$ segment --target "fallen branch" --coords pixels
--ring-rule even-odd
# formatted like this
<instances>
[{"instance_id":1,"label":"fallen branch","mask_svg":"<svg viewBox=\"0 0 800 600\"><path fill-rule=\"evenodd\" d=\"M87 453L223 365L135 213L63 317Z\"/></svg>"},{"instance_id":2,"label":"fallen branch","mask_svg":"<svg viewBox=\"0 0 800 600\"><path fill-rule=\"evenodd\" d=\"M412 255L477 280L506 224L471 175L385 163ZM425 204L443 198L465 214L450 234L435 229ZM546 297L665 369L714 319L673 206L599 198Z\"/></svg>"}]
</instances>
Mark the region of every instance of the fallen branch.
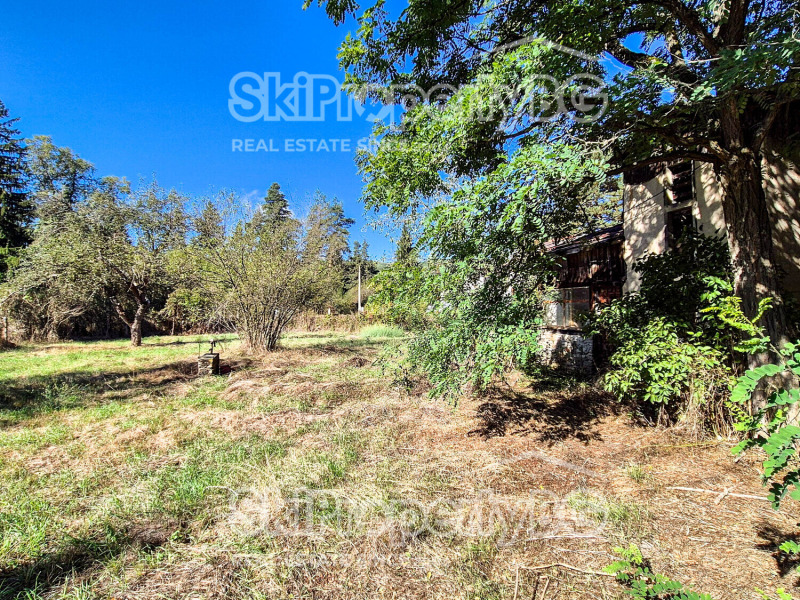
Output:
<instances>
[{"instance_id":1,"label":"fallen branch","mask_svg":"<svg viewBox=\"0 0 800 600\"><path fill-rule=\"evenodd\" d=\"M726 490L721 492L719 491L685 487L674 486L666 488L672 490L676 490L699 493L704 493L717 495L718 497L717 503L725 497L727 496L750 499L769 501L769 499L765 497L753 495L745 494L731 493Z\"/></svg>"},{"instance_id":2,"label":"fallen branch","mask_svg":"<svg viewBox=\"0 0 800 600\"><path fill-rule=\"evenodd\" d=\"M516 570L516 574L514 591L513 600L517 600L518 596L519 586L519 566L517 566Z\"/></svg>"},{"instance_id":3,"label":"fallen branch","mask_svg":"<svg viewBox=\"0 0 800 600\"><path fill-rule=\"evenodd\" d=\"M606 539L595 535L584 535L568 534L566 535L555 535L549 536L533 537L527 539L530 541L552 540L555 539Z\"/></svg>"},{"instance_id":4,"label":"fallen branch","mask_svg":"<svg viewBox=\"0 0 800 600\"><path fill-rule=\"evenodd\" d=\"M582 569L565 563L550 563L552 564L526 567L526 566L518 567L527 570L545 570L558 567L590 575L610 577L615 577L615 575L613 574L602 572Z\"/></svg>"},{"instance_id":5,"label":"fallen branch","mask_svg":"<svg viewBox=\"0 0 800 600\"><path fill-rule=\"evenodd\" d=\"M651 448L658 448L662 449L671 448L684 448L707 447L719 445L727 443L727 440L716 440L718 441L697 442L682 444L651 444L640 447L643 450Z\"/></svg>"}]
</instances>

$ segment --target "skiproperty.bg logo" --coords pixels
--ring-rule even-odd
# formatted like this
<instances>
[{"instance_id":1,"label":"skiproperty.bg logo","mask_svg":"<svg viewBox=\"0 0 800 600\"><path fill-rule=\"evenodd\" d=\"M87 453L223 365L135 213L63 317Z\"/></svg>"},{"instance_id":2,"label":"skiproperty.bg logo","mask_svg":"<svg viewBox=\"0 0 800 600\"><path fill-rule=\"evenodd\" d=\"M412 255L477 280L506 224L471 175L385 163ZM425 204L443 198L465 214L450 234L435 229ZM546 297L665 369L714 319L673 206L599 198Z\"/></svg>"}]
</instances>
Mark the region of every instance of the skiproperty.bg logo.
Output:
<instances>
[{"instance_id":1,"label":"skiproperty.bg logo","mask_svg":"<svg viewBox=\"0 0 800 600\"><path fill-rule=\"evenodd\" d=\"M482 94L470 101L459 95L459 89L449 85L439 85L427 90L411 85L381 87L371 86L345 90L342 83L333 76L300 72L288 78L277 72L258 73L247 71L238 73L230 79L228 107L230 114L239 122L319 122L331 119L338 121L354 120L399 122L404 112L421 103L441 106L453 99L459 102L464 118L489 121L503 115L506 124L524 118L533 122L548 122L564 116L578 123L597 121L606 112L608 100L605 82L592 73L579 73L560 80L547 73L527 74L518 81L490 90L488 94ZM499 55L533 43L578 59L583 62L598 62L597 57L539 38L529 37L495 49L493 54Z\"/></svg>"}]
</instances>

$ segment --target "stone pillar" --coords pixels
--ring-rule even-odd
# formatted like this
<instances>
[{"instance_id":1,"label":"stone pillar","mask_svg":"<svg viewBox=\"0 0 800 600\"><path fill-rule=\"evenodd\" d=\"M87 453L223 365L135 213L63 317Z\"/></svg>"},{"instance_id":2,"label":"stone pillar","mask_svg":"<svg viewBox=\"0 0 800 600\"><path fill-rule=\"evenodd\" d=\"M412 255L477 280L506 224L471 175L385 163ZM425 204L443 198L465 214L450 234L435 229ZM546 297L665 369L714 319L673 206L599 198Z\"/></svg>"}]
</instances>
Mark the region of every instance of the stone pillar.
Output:
<instances>
[{"instance_id":1,"label":"stone pillar","mask_svg":"<svg viewBox=\"0 0 800 600\"><path fill-rule=\"evenodd\" d=\"M211 375L219 375L220 371L220 366L219 353L207 353L198 357L198 376Z\"/></svg>"}]
</instances>

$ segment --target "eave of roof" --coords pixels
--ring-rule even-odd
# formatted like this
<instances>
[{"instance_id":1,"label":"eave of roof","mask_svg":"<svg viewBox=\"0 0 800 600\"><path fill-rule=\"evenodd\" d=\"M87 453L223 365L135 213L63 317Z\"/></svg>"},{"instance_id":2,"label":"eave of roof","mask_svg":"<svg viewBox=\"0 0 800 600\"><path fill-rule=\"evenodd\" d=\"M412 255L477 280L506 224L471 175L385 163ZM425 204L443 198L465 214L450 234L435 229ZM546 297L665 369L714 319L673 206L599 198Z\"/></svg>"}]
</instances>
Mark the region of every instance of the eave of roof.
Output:
<instances>
[{"instance_id":1,"label":"eave of roof","mask_svg":"<svg viewBox=\"0 0 800 600\"><path fill-rule=\"evenodd\" d=\"M563 252L601 244L610 243L624 238L623 224L618 224L589 233L576 235L559 242L548 242L546 245L548 252Z\"/></svg>"}]
</instances>

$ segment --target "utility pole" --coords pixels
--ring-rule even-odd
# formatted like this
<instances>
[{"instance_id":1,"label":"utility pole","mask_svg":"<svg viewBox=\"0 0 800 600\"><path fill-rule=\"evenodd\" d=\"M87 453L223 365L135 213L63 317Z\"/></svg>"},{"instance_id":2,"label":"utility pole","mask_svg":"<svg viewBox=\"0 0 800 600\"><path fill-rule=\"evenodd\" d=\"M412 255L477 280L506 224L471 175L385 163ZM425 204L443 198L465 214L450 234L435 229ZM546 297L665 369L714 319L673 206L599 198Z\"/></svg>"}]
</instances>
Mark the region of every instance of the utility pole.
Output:
<instances>
[{"instance_id":1,"label":"utility pole","mask_svg":"<svg viewBox=\"0 0 800 600\"><path fill-rule=\"evenodd\" d=\"M361 297L361 265L359 262L358 279L358 311L359 315L363 310L362 308Z\"/></svg>"}]
</instances>

